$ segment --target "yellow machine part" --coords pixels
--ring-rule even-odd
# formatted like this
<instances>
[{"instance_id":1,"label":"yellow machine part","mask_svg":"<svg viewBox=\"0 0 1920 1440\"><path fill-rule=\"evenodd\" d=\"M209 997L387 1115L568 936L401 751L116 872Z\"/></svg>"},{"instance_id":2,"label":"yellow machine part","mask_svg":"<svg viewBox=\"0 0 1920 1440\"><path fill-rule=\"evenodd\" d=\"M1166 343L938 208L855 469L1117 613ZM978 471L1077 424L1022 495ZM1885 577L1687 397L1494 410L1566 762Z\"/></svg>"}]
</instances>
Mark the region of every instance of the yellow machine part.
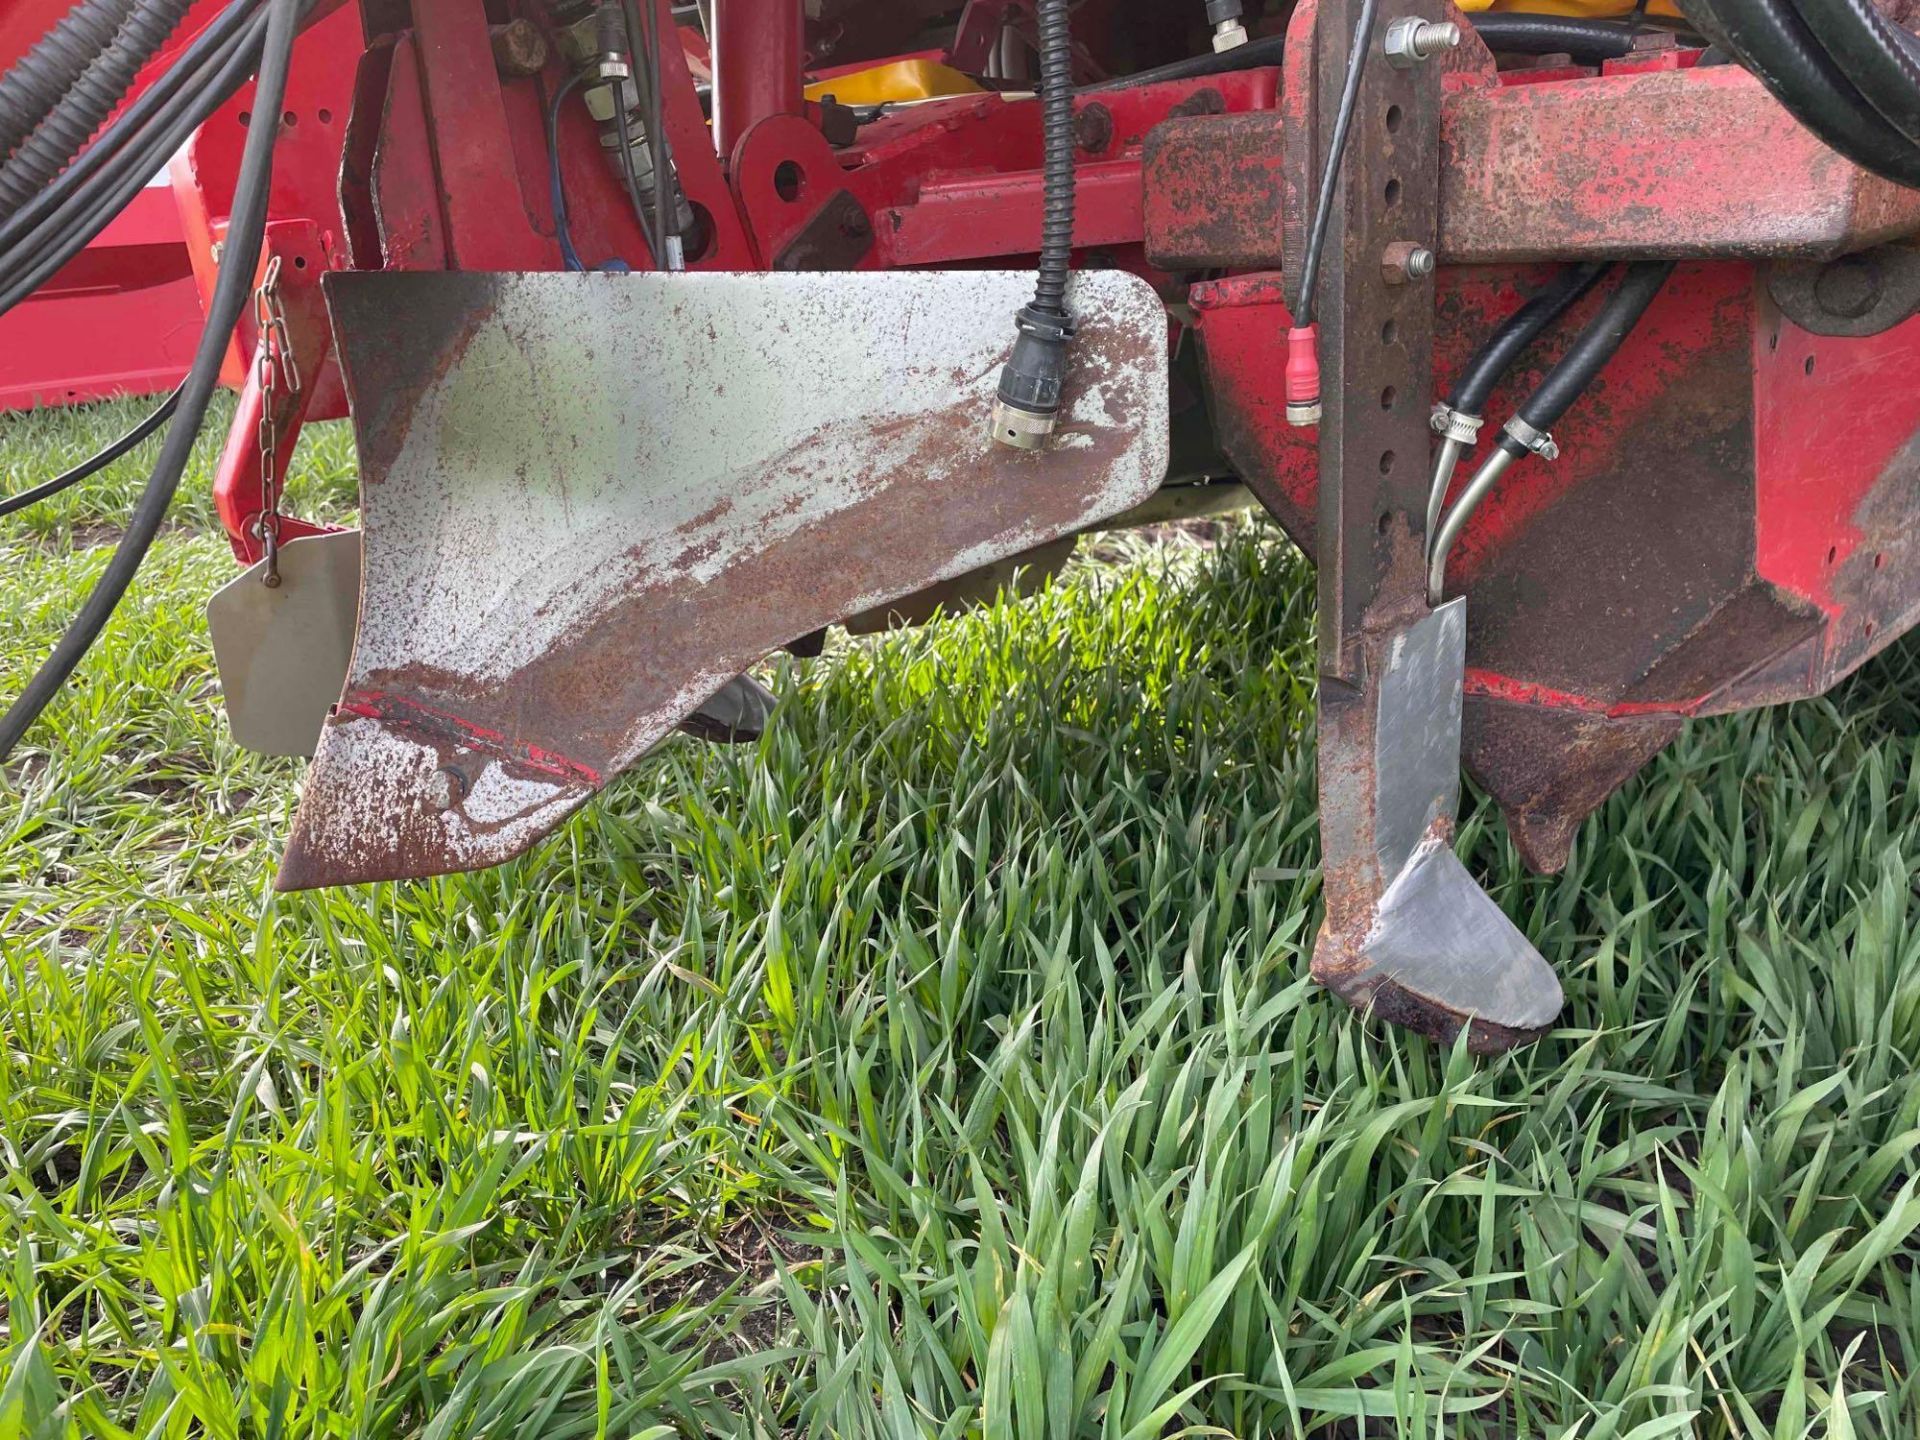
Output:
<instances>
[{"instance_id":1,"label":"yellow machine part","mask_svg":"<svg viewBox=\"0 0 1920 1440\"><path fill-rule=\"evenodd\" d=\"M959 70L928 59L905 59L807 84L804 91L807 100L818 101L830 94L842 105L863 106L928 99L959 94L979 93L983 88Z\"/></svg>"},{"instance_id":2,"label":"yellow machine part","mask_svg":"<svg viewBox=\"0 0 1920 1440\"><path fill-rule=\"evenodd\" d=\"M1588 18L1605 18L1628 15L1635 9L1634 0L1456 0L1459 9L1467 12L1516 11ZM1683 18L1674 0L1651 0L1646 12L1651 15L1669 18Z\"/></svg>"}]
</instances>

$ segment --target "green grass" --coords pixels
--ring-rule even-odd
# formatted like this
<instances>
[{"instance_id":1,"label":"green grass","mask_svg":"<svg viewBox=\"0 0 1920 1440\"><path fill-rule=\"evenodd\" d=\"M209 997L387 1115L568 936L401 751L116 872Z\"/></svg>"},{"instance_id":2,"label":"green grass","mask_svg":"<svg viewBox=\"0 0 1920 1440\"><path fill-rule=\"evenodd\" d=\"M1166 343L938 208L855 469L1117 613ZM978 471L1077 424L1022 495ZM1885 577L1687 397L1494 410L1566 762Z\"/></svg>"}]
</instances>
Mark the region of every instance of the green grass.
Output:
<instances>
[{"instance_id":1,"label":"green grass","mask_svg":"<svg viewBox=\"0 0 1920 1440\"><path fill-rule=\"evenodd\" d=\"M267 888L300 768L239 752L225 736L200 606L232 568L203 500L209 448L129 605L6 773L0 896L0 1437L1128 1436L1905 1436L1919 1433L1920 968L1910 880L1920 848L1920 645L1899 645L1826 701L1697 725L1586 827L1564 877L1528 877L1489 807L1470 811L1464 851L1566 979L1565 1027L1531 1050L1484 1064L1353 1016L1303 979L1316 910L1309 573L1273 532L1247 524L1216 546L1126 544L1117 563L1079 565L1041 598L778 668L783 707L767 740L738 750L672 743L524 861L484 874L276 900ZM98 546L141 474L130 464L1 535L0 690L15 691L105 558ZM129 406L0 427L0 480L23 486L132 420ZM309 441L296 497L308 514L349 511L351 450L337 431Z\"/></svg>"}]
</instances>

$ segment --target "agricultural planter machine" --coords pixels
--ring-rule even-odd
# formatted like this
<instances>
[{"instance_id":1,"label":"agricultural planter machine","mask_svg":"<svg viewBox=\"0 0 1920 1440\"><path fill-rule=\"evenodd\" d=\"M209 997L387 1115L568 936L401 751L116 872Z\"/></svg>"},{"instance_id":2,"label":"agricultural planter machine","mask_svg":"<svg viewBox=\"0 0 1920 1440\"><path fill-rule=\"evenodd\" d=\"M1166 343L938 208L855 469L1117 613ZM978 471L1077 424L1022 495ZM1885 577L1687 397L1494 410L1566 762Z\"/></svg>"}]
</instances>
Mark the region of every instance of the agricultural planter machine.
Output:
<instances>
[{"instance_id":1,"label":"agricultural planter machine","mask_svg":"<svg viewBox=\"0 0 1920 1440\"><path fill-rule=\"evenodd\" d=\"M1256 497L1318 565L1320 774L1326 915L1312 970L1342 998L1485 1051L1540 1034L1562 1003L1555 976L1450 849L1462 763L1499 803L1528 862L1558 868L1582 819L1695 717L1816 695L1913 624L1920 601L1920 50L1902 5L1853 0L1570 0L1557 15L1459 10L1442 0L711 0L15 0L0 32L0 311L22 302L127 208L168 161L207 321L147 487L94 597L0 726L10 750L101 629L150 544L217 383L241 391L214 492L241 574L211 602L215 645L236 734L261 750L314 755L278 878L283 889L413 877L493 865L529 849L678 725L721 737L754 732L767 701L748 669L841 623L875 629L1056 563L1084 529ZM362 527L338 532L287 512L280 483L303 423L350 414L360 450Z\"/></svg>"}]
</instances>

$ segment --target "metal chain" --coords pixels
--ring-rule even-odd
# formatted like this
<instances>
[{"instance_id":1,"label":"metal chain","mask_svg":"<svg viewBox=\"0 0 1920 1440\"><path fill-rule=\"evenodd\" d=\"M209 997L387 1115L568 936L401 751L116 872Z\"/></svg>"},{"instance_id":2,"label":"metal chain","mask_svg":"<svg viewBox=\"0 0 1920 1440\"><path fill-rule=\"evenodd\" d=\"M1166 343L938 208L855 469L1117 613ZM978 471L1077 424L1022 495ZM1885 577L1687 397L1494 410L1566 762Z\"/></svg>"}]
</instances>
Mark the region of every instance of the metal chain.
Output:
<instances>
[{"instance_id":1,"label":"metal chain","mask_svg":"<svg viewBox=\"0 0 1920 1440\"><path fill-rule=\"evenodd\" d=\"M289 401L300 394L301 379L287 329L286 318L279 291L281 260L277 254L269 258L264 276L253 297L257 332L256 375L261 404L258 440L264 507L256 527L264 549L266 567L261 580L270 588L279 585L278 559L280 522L279 506L280 488L277 466L279 435L277 422L278 398L283 394Z\"/></svg>"}]
</instances>

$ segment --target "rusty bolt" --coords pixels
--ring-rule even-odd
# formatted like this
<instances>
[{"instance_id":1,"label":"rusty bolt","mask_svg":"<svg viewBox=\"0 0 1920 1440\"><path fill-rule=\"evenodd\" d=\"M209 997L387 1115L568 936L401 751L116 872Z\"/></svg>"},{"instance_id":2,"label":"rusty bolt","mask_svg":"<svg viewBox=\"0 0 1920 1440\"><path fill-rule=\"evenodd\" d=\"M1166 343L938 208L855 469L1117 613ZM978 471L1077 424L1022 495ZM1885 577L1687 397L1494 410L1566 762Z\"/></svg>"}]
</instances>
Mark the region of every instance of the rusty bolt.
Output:
<instances>
[{"instance_id":1,"label":"rusty bolt","mask_svg":"<svg viewBox=\"0 0 1920 1440\"><path fill-rule=\"evenodd\" d=\"M549 47L544 34L530 20L517 18L506 23L490 26L490 39L497 70L501 75L512 78L524 78L538 74L549 61Z\"/></svg>"},{"instance_id":2,"label":"rusty bolt","mask_svg":"<svg viewBox=\"0 0 1920 1440\"><path fill-rule=\"evenodd\" d=\"M464 773L454 766L441 766L435 771L431 784L430 796L436 807L441 810L451 809L462 801L468 793L468 781Z\"/></svg>"},{"instance_id":3,"label":"rusty bolt","mask_svg":"<svg viewBox=\"0 0 1920 1440\"><path fill-rule=\"evenodd\" d=\"M1395 241L1387 246L1382 257L1382 272L1385 283L1395 285L1426 278L1433 274L1436 262L1434 254L1430 249L1410 241Z\"/></svg>"},{"instance_id":4,"label":"rusty bolt","mask_svg":"<svg viewBox=\"0 0 1920 1440\"><path fill-rule=\"evenodd\" d=\"M1074 132L1078 148L1090 154L1105 152L1113 137L1114 123L1111 111L1105 106L1096 102L1081 108L1074 117Z\"/></svg>"},{"instance_id":5,"label":"rusty bolt","mask_svg":"<svg viewBox=\"0 0 1920 1440\"><path fill-rule=\"evenodd\" d=\"M1384 42L1384 56L1393 67L1403 69L1411 68L1442 52L1454 49L1462 42L1459 24L1452 22L1432 22L1410 16L1395 21L1388 29Z\"/></svg>"}]
</instances>

